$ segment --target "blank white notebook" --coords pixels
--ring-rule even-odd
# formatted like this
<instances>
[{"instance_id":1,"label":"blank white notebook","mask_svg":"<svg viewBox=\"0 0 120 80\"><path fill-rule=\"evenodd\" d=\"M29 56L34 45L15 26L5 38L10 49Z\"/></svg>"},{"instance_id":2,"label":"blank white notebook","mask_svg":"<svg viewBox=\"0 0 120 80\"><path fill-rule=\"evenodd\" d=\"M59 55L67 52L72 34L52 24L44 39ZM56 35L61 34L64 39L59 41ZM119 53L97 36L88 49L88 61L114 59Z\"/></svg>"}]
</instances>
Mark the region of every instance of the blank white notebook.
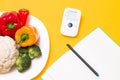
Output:
<instances>
[{"instance_id":1,"label":"blank white notebook","mask_svg":"<svg viewBox=\"0 0 120 80\"><path fill-rule=\"evenodd\" d=\"M74 48L81 56L82 57L98 72L100 76L98 77L96 77L94 73L78 58L71 50L68 51L61 57L42 75L42 79L45 80L120 80L120 47L110 38L99 28L98 28L91 33L85 38L78 43Z\"/></svg>"}]
</instances>

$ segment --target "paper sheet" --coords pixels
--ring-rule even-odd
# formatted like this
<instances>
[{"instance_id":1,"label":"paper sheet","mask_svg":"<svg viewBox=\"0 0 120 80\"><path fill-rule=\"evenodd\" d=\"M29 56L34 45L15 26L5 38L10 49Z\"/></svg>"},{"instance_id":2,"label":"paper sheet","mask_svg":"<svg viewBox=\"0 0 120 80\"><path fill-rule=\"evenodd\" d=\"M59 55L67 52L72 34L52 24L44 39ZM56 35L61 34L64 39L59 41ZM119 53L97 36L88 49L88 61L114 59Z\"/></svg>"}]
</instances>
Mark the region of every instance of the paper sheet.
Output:
<instances>
[{"instance_id":1,"label":"paper sheet","mask_svg":"<svg viewBox=\"0 0 120 80\"><path fill-rule=\"evenodd\" d=\"M93 68L99 73L100 77L96 77L86 65L81 61L80 60L71 50L68 51L53 64L46 72L46 73L43 74L42 79L45 80L50 80L48 79L44 79L46 78L46 74L51 80L120 80L120 47L110 38L99 28L98 28L91 33L85 38L78 43L74 48Z\"/></svg>"}]
</instances>

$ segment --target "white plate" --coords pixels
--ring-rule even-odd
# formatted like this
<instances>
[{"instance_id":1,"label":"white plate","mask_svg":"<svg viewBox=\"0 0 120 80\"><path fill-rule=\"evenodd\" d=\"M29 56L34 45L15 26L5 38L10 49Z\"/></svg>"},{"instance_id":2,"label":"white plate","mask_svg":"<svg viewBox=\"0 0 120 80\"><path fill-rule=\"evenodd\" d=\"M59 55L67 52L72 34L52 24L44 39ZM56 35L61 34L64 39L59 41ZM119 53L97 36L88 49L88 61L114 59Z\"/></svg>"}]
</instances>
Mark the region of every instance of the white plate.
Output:
<instances>
[{"instance_id":1,"label":"white plate","mask_svg":"<svg viewBox=\"0 0 120 80\"><path fill-rule=\"evenodd\" d=\"M42 71L46 64L49 54L49 49L50 45L49 40L48 33L44 25L40 20L33 16L29 16L30 20L29 18L28 24L35 26L39 33L40 37L40 43L38 44L40 47L42 52L42 56L40 58L32 60L32 62L31 66L27 71L23 73L19 73L16 68L15 68L9 72L5 74L0 74L0 80L29 80L35 77L36 76ZM0 15L2 14L1 12Z\"/></svg>"}]
</instances>

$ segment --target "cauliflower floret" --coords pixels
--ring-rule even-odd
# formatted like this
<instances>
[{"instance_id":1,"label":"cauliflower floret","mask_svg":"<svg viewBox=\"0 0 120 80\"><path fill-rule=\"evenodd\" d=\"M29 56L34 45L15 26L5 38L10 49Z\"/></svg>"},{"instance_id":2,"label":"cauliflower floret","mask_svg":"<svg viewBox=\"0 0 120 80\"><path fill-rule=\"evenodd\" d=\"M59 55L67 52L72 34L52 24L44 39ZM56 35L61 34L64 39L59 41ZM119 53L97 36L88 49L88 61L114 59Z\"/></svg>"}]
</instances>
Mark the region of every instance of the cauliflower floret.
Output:
<instances>
[{"instance_id":1,"label":"cauliflower floret","mask_svg":"<svg viewBox=\"0 0 120 80\"><path fill-rule=\"evenodd\" d=\"M18 58L19 53L16 47L16 45L15 41L11 38L7 36L0 36L0 73L6 73L10 71L12 67L15 63L17 56Z\"/></svg>"}]
</instances>

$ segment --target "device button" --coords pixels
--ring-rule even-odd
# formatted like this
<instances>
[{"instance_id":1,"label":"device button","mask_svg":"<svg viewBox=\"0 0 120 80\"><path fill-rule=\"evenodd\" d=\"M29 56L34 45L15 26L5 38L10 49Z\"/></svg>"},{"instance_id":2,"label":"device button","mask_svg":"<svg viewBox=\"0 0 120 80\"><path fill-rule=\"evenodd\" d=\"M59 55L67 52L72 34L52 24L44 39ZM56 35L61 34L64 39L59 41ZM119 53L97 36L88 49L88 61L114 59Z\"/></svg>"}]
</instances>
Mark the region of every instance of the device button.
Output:
<instances>
[{"instance_id":1,"label":"device button","mask_svg":"<svg viewBox=\"0 0 120 80\"><path fill-rule=\"evenodd\" d=\"M72 23L68 23L68 27L70 28L74 25Z\"/></svg>"}]
</instances>

